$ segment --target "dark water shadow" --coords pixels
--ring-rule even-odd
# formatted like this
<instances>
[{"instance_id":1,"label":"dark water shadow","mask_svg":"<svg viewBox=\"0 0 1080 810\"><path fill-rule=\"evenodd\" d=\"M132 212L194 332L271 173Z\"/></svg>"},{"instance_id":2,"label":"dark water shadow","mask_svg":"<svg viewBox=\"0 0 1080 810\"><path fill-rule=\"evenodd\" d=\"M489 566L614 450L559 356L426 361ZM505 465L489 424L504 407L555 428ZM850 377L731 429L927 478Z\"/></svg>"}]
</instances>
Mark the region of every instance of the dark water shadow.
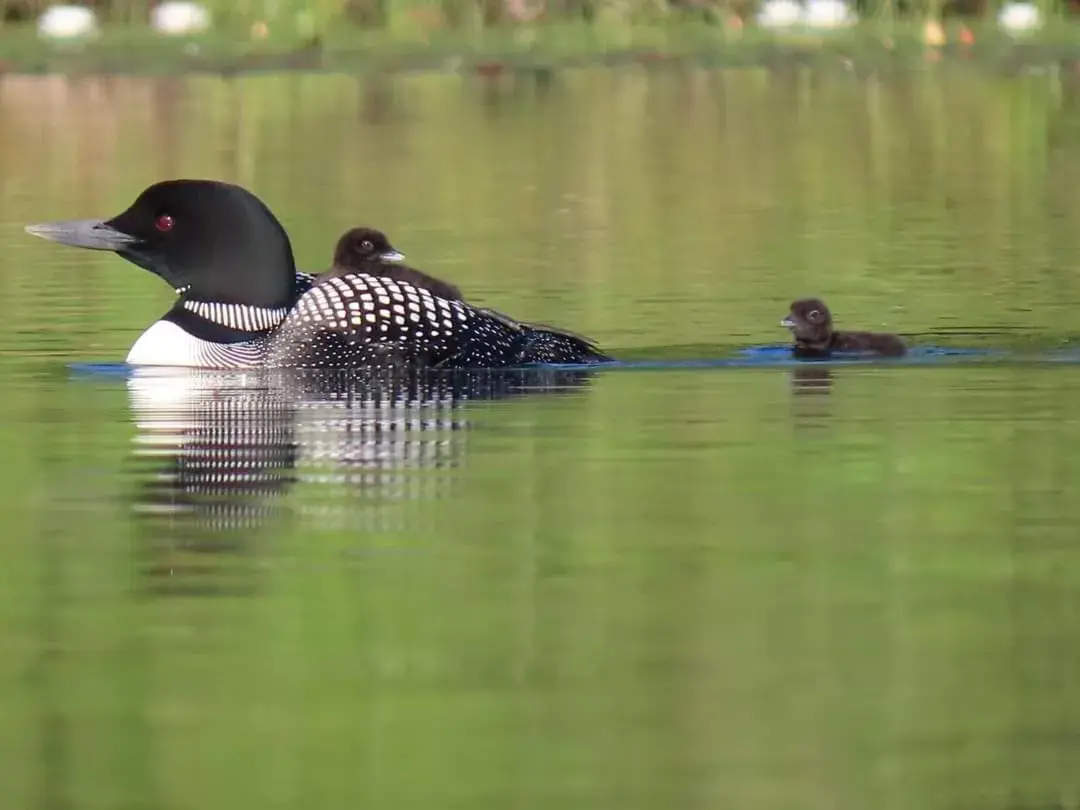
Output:
<instances>
[{"instance_id":1,"label":"dark water shadow","mask_svg":"<svg viewBox=\"0 0 1080 810\"><path fill-rule=\"evenodd\" d=\"M830 367L813 364L808 364L791 369L791 390L794 395L806 397L818 397L827 396L832 392L834 383L833 371Z\"/></svg>"},{"instance_id":2,"label":"dark water shadow","mask_svg":"<svg viewBox=\"0 0 1080 810\"><path fill-rule=\"evenodd\" d=\"M834 371L830 366L813 363L808 363L791 369L789 379L791 397L791 413L793 425L798 433L828 435L834 417L831 398L835 382Z\"/></svg>"},{"instance_id":3,"label":"dark water shadow","mask_svg":"<svg viewBox=\"0 0 1080 810\"><path fill-rule=\"evenodd\" d=\"M400 529L401 504L447 496L454 478L437 473L465 465L468 404L579 391L589 385L590 371L535 370L455 372L404 372L250 373L133 371L127 380L136 433L132 462L131 508L136 518L142 571L151 594L247 593L256 587L259 554L265 554L277 532L331 531L370 532ZM284 497L299 486L313 487L315 497L291 499Z\"/></svg>"}]
</instances>

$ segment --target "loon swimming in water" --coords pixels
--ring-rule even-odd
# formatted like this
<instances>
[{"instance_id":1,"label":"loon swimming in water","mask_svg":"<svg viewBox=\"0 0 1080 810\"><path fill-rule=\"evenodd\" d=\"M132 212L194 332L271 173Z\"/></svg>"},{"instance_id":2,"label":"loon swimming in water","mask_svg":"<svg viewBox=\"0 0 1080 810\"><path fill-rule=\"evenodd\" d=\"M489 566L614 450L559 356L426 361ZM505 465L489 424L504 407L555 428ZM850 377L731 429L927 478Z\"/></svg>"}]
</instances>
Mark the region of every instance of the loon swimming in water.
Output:
<instances>
[{"instance_id":1,"label":"loon swimming in water","mask_svg":"<svg viewBox=\"0 0 1080 810\"><path fill-rule=\"evenodd\" d=\"M347 368L392 365L446 368L490 368L520 365L532 362L590 364L611 361L593 343L572 333L520 323L504 316L436 295L415 283L359 272L336 274L322 280L296 270L291 245L282 225L263 202L242 187L215 181L171 179L146 188L128 209L109 220L73 220L26 226L28 233L69 246L111 251L166 280L180 295L174 306L139 337L126 358L133 365L238 369L268 367L291 368Z\"/></svg>"},{"instance_id":2,"label":"loon swimming in water","mask_svg":"<svg viewBox=\"0 0 1080 810\"><path fill-rule=\"evenodd\" d=\"M828 358L835 352L847 352L896 357L905 356L907 349L905 343L897 334L845 331L835 329L830 311L823 300L816 298L793 300L788 314L779 324L791 330L793 337L793 355L798 358Z\"/></svg>"}]
</instances>

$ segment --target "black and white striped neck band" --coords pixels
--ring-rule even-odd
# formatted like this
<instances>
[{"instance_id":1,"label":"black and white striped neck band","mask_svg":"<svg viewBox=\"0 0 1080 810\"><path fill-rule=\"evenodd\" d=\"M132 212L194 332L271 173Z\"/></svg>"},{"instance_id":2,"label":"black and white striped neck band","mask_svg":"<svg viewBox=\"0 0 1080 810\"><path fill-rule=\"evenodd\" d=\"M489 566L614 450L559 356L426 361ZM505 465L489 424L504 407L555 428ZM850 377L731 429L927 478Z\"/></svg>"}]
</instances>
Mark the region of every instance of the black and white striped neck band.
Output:
<instances>
[{"instance_id":1,"label":"black and white striped neck band","mask_svg":"<svg viewBox=\"0 0 1080 810\"><path fill-rule=\"evenodd\" d=\"M285 319L290 309L286 307L270 308L239 304L230 304L196 301L184 301L183 308L217 324L241 331L254 332L263 332L277 327Z\"/></svg>"}]
</instances>

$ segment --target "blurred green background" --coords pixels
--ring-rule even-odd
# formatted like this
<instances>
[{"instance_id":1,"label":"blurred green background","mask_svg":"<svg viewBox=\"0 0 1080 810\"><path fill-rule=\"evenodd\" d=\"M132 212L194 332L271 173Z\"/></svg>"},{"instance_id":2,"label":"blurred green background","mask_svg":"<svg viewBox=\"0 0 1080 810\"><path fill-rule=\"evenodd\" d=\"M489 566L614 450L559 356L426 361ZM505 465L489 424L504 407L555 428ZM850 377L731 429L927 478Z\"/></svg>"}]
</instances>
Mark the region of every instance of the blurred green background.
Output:
<instances>
[{"instance_id":1,"label":"blurred green background","mask_svg":"<svg viewBox=\"0 0 1080 810\"><path fill-rule=\"evenodd\" d=\"M128 73L204 71L220 73L297 69L361 72L544 70L588 64L644 64L685 58L703 66L764 64L795 59L853 60L873 66L919 64L944 52L1003 66L1040 65L1080 53L1080 34L1074 0L855 0L850 4L858 23L833 28L799 24L773 29L759 25L758 15L767 7L787 0L234 0L191 3L208 12L212 21L206 29L167 36L151 30L152 14L165 3L142 0L91 0L76 4L51 3L46 0L4 0L0 5L0 72L39 73ZM52 7L92 9L100 28L94 35L57 39L39 35L34 25ZM998 15L1008 6L1029 7L1039 20L1032 28L1003 26ZM834 0L798 0L807 8Z\"/></svg>"}]
</instances>

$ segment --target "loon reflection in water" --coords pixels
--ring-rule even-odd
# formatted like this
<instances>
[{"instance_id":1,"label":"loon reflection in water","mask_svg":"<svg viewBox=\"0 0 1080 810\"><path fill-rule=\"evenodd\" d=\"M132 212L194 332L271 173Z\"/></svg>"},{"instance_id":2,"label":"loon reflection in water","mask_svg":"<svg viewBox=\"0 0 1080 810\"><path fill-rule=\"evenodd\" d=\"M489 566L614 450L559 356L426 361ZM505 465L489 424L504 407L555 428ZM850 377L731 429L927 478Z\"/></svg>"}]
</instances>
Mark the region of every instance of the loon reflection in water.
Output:
<instances>
[{"instance_id":1,"label":"loon reflection in water","mask_svg":"<svg viewBox=\"0 0 1080 810\"><path fill-rule=\"evenodd\" d=\"M445 495L452 483L443 472L462 463L467 403L580 390L590 382L592 371L535 368L516 370L462 371L242 372L136 369L128 384L136 425L135 474L140 482L132 505L147 536L141 547L154 591L174 594L248 591L253 585L256 561L276 528L302 527L305 534L341 530L362 533L402 529L408 515L399 502L429 500ZM292 507L283 497L297 482L318 487L319 494Z\"/></svg>"}]
</instances>

